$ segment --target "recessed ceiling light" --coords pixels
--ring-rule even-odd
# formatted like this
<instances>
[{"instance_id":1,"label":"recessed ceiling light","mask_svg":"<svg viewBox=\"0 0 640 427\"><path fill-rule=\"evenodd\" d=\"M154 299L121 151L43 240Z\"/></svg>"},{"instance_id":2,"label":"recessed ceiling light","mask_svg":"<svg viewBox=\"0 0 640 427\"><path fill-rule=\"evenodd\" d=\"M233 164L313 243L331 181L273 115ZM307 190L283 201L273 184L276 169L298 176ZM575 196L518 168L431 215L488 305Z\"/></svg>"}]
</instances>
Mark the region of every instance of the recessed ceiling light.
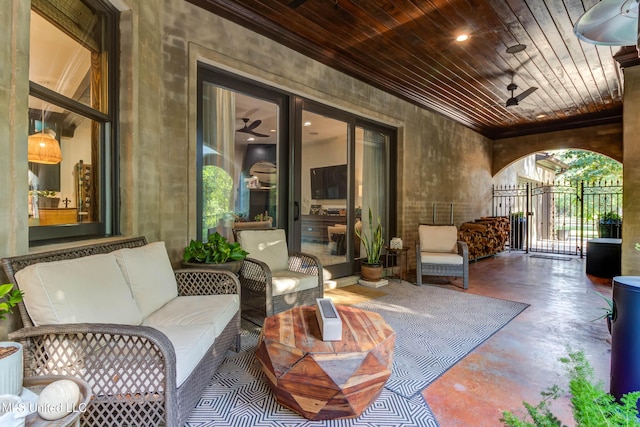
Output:
<instances>
[{"instance_id":1,"label":"recessed ceiling light","mask_svg":"<svg viewBox=\"0 0 640 427\"><path fill-rule=\"evenodd\" d=\"M456 41L460 42L468 40L469 36L466 34L461 34L456 37Z\"/></svg>"},{"instance_id":2,"label":"recessed ceiling light","mask_svg":"<svg viewBox=\"0 0 640 427\"><path fill-rule=\"evenodd\" d=\"M275 129L270 129L270 132L273 133L274 133L278 131Z\"/></svg>"},{"instance_id":3,"label":"recessed ceiling light","mask_svg":"<svg viewBox=\"0 0 640 427\"><path fill-rule=\"evenodd\" d=\"M251 137L247 138L247 141L255 141L255 138L254 137Z\"/></svg>"},{"instance_id":4,"label":"recessed ceiling light","mask_svg":"<svg viewBox=\"0 0 640 427\"><path fill-rule=\"evenodd\" d=\"M546 114L542 113L540 114L539 114L535 117L538 119L546 117Z\"/></svg>"},{"instance_id":5,"label":"recessed ceiling light","mask_svg":"<svg viewBox=\"0 0 640 427\"><path fill-rule=\"evenodd\" d=\"M306 121L304 124L305 127L311 126L311 122L310 121Z\"/></svg>"}]
</instances>

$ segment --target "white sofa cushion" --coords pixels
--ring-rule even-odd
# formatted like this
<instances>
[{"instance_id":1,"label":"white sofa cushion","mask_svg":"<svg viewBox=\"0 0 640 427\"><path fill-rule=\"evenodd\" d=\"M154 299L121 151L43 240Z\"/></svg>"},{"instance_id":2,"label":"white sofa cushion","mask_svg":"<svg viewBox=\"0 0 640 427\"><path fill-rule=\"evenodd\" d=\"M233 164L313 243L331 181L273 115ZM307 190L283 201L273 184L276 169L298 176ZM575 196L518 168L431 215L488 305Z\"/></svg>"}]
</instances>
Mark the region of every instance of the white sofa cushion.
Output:
<instances>
[{"instance_id":1,"label":"white sofa cushion","mask_svg":"<svg viewBox=\"0 0 640 427\"><path fill-rule=\"evenodd\" d=\"M436 252L421 252L421 263L434 264L463 265L463 257L457 254L450 253Z\"/></svg>"},{"instance_id":2,"label":"white sofa cushion","mask_svg":"<svg viewBox=\"0 0 640 427\"><path fill-rule=\"evenodd\" d=\"M144 319L148 316L177 296L177 284L164 242L155 242L138 248L124 248L113 252L128 283Z\"/></svg>"},{"instance_id":3,"label":"white sofa cushion","mask_svg":"<svg viewBox=\"0 0 640 427\"><path fill-rule=\"evenodd\" d=\"M436 225L420 225L419 228L420 250L426 252L438 252L453 253L457 252L457 228L452 225L448 226Z\"/></svg>"},{"instance_id":4,"label":"white sofa cushion","mask_svg":"<svg viewBox=\"0 0 640 427\"><path fill-rule=\"evenodd\" d=\"M143 325L155 327L161 326L180 325L210 324L214 324L214 339L219 336L233 317L238 312L240 305L238 294L223 294L217 295L179 296L172 300L143 320Z\"/></svg>"},{"instance_id":5,"label":"white sofa cushion","mask_svg":"<svg viewBox=\"0 0 640 427\"><path fill-rule=\"evenodd\" d=\"M33 264L17 272L15 276L20 288L25 294L24 303L35 325L74 323L112 323L138 325L142 320L142 314L135 301L113 253L81 257L75 259Z\"/></svg>"},{"instance_id":6,"label":"white sofa cushion","mask_svg":"<svg viewBox=\"0 0 640 427\"><path fill-rule=\"evenodd\" d=\"M215 332L216 326L212 323L207 323L203 324L181 325L160 325L153 327L164 333L173 345L176 357L176 383L179 388L202 359L215 340Z\"/></svg>"},{"instance_id":7,"label":"white sofa cushion","mask_svg":"<svg viewBox=\"0 0 640 427\"><path fill-rule=\"evenodd\" d=\"M287 270L282 270L280 271L272 271L272 295L276 296L309 289L316 287L318 287L318 276Z\"/></svg>"},{"instance_id":8,"label":"white sofa cushion","mask_svg":"<svg viewBox=\"0 0 640 427\"><path fill-rule=\"evenodd\" d=\"M238 239L243 249L249 253L248 257L253 258L266 263L272 271L283 270L288 270L288 250L285 232L280 228L275 230L243 230L238 233Z\"/></svg>"}]
</instances>

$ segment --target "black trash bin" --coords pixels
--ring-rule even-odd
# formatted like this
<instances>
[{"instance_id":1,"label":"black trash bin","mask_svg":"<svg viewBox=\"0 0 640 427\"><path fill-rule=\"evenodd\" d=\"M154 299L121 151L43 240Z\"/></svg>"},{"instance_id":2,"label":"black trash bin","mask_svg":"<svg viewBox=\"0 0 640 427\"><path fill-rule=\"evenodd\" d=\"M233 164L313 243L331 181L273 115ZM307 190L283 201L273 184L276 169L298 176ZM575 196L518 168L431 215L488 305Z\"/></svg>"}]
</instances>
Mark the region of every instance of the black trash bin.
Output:
<instances>
[{"instance_id":1,"label":"black trash bin","mask_svg":"<svg viewBox=\"0 0 640 427\"><path fill-rule=\"evenodd\" d=\"M615 276L613 280L613 296L614 306L611 333L612 344L611 349L611 371L610 392L618 400L625 394L635 391L640 391L640 276Z\"/></svg>"}]
</instances>

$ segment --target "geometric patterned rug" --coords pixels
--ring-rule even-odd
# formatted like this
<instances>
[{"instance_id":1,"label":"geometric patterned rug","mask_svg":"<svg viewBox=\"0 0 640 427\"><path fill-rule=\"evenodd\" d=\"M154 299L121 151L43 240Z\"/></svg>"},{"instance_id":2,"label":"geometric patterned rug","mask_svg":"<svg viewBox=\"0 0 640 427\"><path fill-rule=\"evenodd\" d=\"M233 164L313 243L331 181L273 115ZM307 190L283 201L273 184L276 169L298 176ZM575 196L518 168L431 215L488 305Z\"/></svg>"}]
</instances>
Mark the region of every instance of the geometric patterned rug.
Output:
<instances>
[{"instance_id":1,"label":"geometric patterned rug","mask_svg":"<svg viewBox=\"0 0 640 427\"><path fill-rule=\"evenodd\" d=\"M360 417L352 419L321 421L310 421L276 402L254 357L259 328L249 322L243 322L242 348L240 353L229 352L184 426L195 427L234 426L245 427L291 426L368 427L393 426L405 427L416 426L438 427L437 422L420 392L449 368L505 325L528 306L525 304L485 297L427 285L419 288L406 282L391 282L383 288L387 295L355 306L380 313L396 332L396 343L392 374L380 396Z\"/></svg>"},{"instance_id":2,"label":"geometric patterned rug","mask_svg":"<svg viewBox=\"0 0 640 427\"><path fill-rule=\"evenodd\" d=\"M434 286L417 287L406 282L391 282L385 288L386 296L355 305L356 307L380 313L387 323L394 328L396 335L393 374L385 385L386 388L407 398L413 397L474 349L485 341L528 307L528 304L476 295Z\"/></svg>"}]
</instances>

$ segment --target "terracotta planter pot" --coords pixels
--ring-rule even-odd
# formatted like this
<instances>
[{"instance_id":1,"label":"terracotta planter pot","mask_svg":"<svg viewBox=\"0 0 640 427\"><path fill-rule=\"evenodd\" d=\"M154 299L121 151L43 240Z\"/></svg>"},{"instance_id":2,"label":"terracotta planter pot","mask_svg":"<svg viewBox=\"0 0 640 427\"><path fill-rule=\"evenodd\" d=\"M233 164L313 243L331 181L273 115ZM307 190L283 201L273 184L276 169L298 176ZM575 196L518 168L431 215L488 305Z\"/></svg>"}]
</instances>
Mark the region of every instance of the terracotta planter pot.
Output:
<instances>
[{"instance_id":1,"label":"terracotta planter pot","mask_svg":"<svg viewBox=\"0 0 640 427\"><path fill-rule=\"evenodd\" d=\"M231 261L224 263L220 264L204 263L199 263L181 261L184 268L200 268L218 270L222 270L229 271L235 274L239 272L242 266L244 260L239 260L235 261Z\"/></svg>"},{"instance_id":2,"label":"terracotta planter pot","mask_svg":"<svg viewBox=\"0 0 640 427\"><path fill-rule=\"evenodd\" d=\"M23 349L21 344L17 342L0 342L0 347L15 347L19 349L10 355L0 359L0 382L0 395L6 394L19 395L22 391L23 385Z\"/></svg>"},{"instance_id":3,"label":"terracotta planter pot","mask_svg":"<svg viewBox=\"0 0 640 427\"><path fill-rule=\"evenodd\" d=\"M367 281L374 282L380 281L382 278L383 268L381 264L377 264L369 265L371 264L361 263L361 275L362 279Z\"/></svg>"}]
</instances>

